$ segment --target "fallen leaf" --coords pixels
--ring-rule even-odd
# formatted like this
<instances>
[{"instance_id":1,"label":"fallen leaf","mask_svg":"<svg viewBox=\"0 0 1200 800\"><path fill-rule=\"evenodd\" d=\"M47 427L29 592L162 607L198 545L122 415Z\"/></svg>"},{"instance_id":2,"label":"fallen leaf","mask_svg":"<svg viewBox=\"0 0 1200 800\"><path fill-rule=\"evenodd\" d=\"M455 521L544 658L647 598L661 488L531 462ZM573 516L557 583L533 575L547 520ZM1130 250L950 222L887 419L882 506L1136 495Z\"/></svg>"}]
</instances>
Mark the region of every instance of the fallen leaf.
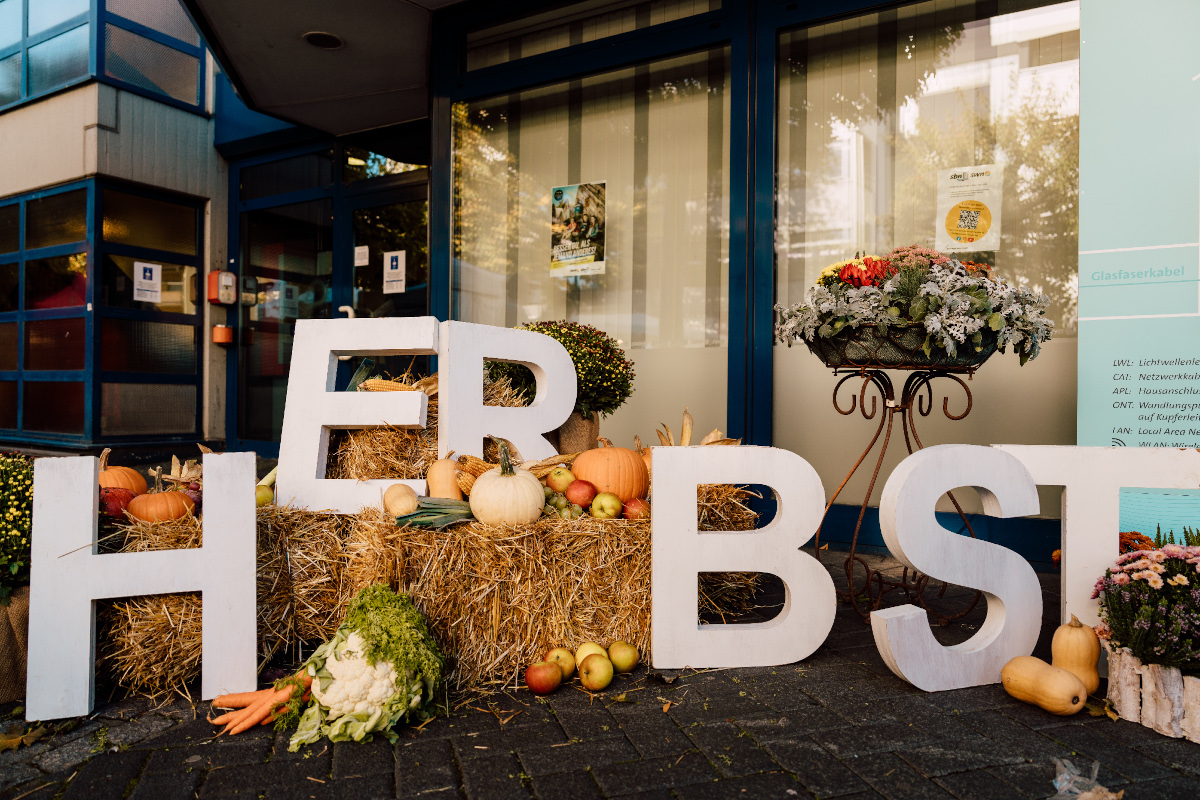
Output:
<instances>
[{"instance_id":1,"label":"fallen leaf","mask_svg":"<svg viewBox=\"0 0 1200 800\"><path fill-rule=\"evenodd\" d=\"M662 710L664 713L668 713L670 708L674 704L670 701L668 701L663 705Z\"/></svg>"},{"instance_id":2,"label":"fallen leaf","mask_svg":"<svg viewBox=\"0 0 1200 800\"><path fill-rule=\"evenodd\" d=\"M9 726L7 731L0 735L0 753L12 749L16 749L21 745L29 746L45 735L47 730L43 725L27 733L22 733L22 725Z\"/></svg>"}]
</instances>

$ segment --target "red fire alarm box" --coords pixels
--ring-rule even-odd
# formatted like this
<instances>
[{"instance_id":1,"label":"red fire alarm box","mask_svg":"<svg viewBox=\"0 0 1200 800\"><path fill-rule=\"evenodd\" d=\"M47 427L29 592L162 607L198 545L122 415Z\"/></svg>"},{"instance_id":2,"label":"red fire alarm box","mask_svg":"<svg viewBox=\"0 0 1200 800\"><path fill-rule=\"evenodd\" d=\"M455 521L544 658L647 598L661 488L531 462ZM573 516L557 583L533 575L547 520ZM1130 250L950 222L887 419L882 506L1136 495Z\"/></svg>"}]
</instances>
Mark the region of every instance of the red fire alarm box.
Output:
<instances>
[{"instance_id":1,"label":"red fire alarm box","mask_svg":"<svg viewBox=\"0 0 1200 800\"><path fill-rule=\"evenodd\" d=\"M236 275L230 271L221 270L208 273L207 290L207 298L209 302L224 305L230 305L236 303L238 298Z\"/></svg>"}]
</instances>

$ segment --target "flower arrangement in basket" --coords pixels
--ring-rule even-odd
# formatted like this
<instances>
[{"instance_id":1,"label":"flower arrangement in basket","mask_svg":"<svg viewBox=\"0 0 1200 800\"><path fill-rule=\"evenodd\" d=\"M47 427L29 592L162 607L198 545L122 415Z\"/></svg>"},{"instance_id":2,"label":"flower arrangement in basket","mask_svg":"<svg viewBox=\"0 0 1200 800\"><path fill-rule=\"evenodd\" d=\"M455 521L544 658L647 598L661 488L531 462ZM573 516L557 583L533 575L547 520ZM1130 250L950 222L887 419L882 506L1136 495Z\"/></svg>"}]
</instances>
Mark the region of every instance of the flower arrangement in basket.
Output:
<instances>
[{"instance_id":1,"label":"flower arrangement in basket","mask_svg":"<svg viewBox=\"0 0 1200 800\"><path fill-rule=\"evenodd\" d=\"M1041 343L1051 338L1054 322L1046 317L1049 298L1025 286L1012 285L995 275L989 266L950 258L935 250L913 246L899 247L882 258L865 255L826 266L804 301L791 307L777 306L776 339L783 343L802 341L829 366L975 368L994 352L1012 345L1022 365L1038 355Z\"/></svg>"}]
</instances>

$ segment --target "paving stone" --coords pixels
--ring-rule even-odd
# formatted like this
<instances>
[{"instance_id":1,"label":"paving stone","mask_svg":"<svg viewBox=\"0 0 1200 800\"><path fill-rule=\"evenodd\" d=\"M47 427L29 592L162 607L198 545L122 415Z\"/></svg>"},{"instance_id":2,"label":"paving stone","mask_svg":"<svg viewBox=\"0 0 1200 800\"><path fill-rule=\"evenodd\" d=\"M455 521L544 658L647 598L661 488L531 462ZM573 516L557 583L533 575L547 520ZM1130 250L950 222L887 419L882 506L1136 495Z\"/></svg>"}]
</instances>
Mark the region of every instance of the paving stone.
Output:
<instances>
[{"instance_id":1,"label":"paving stone","mask_svg":"<svg viewBox=\"0 0 1200 800\"><path fill-rule=\"evenodd\" d=\"M98 752L97 743L90 737L85 737L74 741L45 753L34 762L36 766L48 772L54 772L73 768L93 757Z\"/></svg>"},{"instance_id":2,"label":"paving stone","mask_svg":"<svg viewBox=\"0 0 1200 800\"><path fill-rule=\"evenodd\" d=\"M850 722L857 725L873 724L896 720L879 701L870 700L848 687L829 682L802 684L805 692L823 706L833 710Z\"/></svg>"},{"instance_id":3,"label":"paving stone","mask_svg":"<svg viewBox=\"0 0 1200 800\"><path fill-rule=\"evenodd\" d=\"M991 768L986 771L1017 789L1025 798L1045 798L1055 793L1053 782L1056 776L1056 769L1050 759L1029 763Z\"/></svg>"},{"instance_id":4,"label":"paving stone","mask_svg":"<svg viewBox=\"0 0 1200 800\"><path fill-rule=\"evenodd\" d=\"M334 743L323 739L314 743L302 745L296 752L289 752L289 742L293 731L275 732L274 740L272 744L270 762L278 764L298 763L303 764L306 773L319 775L331 773L332 765L332 751Z\"/></svg>"},{"instance_id":5,"label":"paving stone","mask_svg":"<svg viewBox=\"0 0 1200 800\"><path fill-rule=\"evenodd\" d=\"M456 757L461 761L479 758L486 758L520 749L554 744L565 743L567 738L562 729L557 723L540 723L536 725L519 727L509 730L497 731L452 739Z\"/></svg>"},{"instance_id":6,"label":"paving stone","mask_svg":"<svg viewBox=\"0 0 1200 800\"><path fill-rule=\"evenodd\" d=\"M1175 776L1156 780L1134 783L1123 787L1124 793L1123 800L1194 800L1200 796L1200 782L1188 777L1180 776Z\"/></svg>"},{"instance_id":7,"label":"paving stone","mask_svg":"<svg viewBox=\"0 0 1200 800\"><path fill-rule=\"evenodd\" d=\"M872 680L876 676L858 664L843 662L839 663L817 664L805 661L793 669L794 674L806 684L817 683L829 683L842 687L853 688L856 684Z\"/></svg>"},{"instance_id":8,"label":"paving stone","mask_svg":"<svg viewBox=\"0 0 1200 800\"><path fill-rule=\"evenodd\" d=\"M4 771L13 766L30 762L51 749L51 744L45 741L39 741L30 746L23 746L0 753L0 782L2 782ZM52 738L49 742L56 742Z\"/></svg>"},{"instance_id":9,"label":"paving stone","mask_svg":"<svg viewBox=\"0 0 1200 800\"><path fill-rule=\"evenodd\" d=\"M1098 721L1086 714L1081 713L1070 717L1063 717L1052 714L1031 704L1019 703L1014 705L1000 709L999 712L1025 726L1035 730L1062 726L1070 724L1077 725L1086 725L1093 724Z\"/></svg>"},{"instance_id":10,"label":"paving stone","mask_svg":"<svg viewBox=\"0 0 1200 800\"><path fill-rule=\"evenodd\" d=\"M639 752L622 736L586 742L522 748L517 751L517 755L527 774L534 776L565 772L586 770L617 763L640 759Z\"/></svg>"},{"instance_id":11,"label":"paving stone","mask_svg":"<svg viewBox=\"0 0 1200 800\"><path fill-rule=\"evenodd\" d=\"M1170 739L1156 734L1158 741L1138 747L1138 751L1158 762L1193 775L1200 775L1200 745L1183 740Z\"/></svg>"},{"instance_id":12,"label":"paving stone","mask_svg":"<svg viewBox=\"0 0 1200 800\"><path fill-rule=\"evenodd\" d=\"M1172 771L1161 764L1100 734L1090 726L1067 725L1047 732L1069 748L1092 759L1100 761L1102 765L1101 782L1112 781L1105 774L1105 769L1110 769L1114 772L1130 780L1147 780L1171 775Z\"/></svg>"},{"instance_id":13,"label":"paving stone","mask_svg":"<svg viewBox=\"0 0 1200 800\"><path fill-rule=\"evenodd\" d=\"M127 722L113 724L108 727L105 737L109 743L121 746L129 746L174 726L174 721L153 714L149 714Z\"/></svg>"},{"instance_id":14,"label":"paving stone","mask_svg":"<svg viewBox=\"0 0 1200 800\"><path fill-rule=\"evenodd\" d=\"M848 760L848 766L880 793L891 800L950 800L954 796L910 767L894 754L888 753L875 753Z\"/></svg>"},{"instance_id":15,"label":"paving stone","mask_svg":"<svg viewBox=\"0 0 1200 800\"><path fill-rule=\"evenodd\" d=\"M763 747L780 766L796 776L803 787L817 797L833 797L865 790L870 788L846 766L828 751L808 739L768 741Z\"/></svg>"},{"instance_id":16,"label":"paving stone","mask_svg":"<svg viewBox=\"0 0 1200 800\"><path fill-rule=\"evenodd\" d=\"M431 721L419 730L400 731L401 739L424 739L456 737L500 730L499 721L489 713L468 712L448 718L439 717Z\"/></svg>"},{"instance_id":17,"label":"paving stone","mask_svg":"<svg viewBox=\"0 0 1200 800\"><path fill-rule=\"evenodd\" d=\"M264 794L266 800L339 800L343 798L354 798L354 800L389 800L395 796L390 776L373 775L348 778L335 782L328 780L321 782L310 780L267 789Z\"/></svg>"},{"instance_id":18,"label":"paving stone","mask_svg":"<svg viewBox=\"0 0 1200 800\"><path fill-rule=\"evenodd\" d=\"M42 772L27 763L19 763L6 766L0 770L0 791L43 776Z\"/></svg>"},{"instance_id":19,"label":"paving stone","mask_svg":"<svg viewBox=\"0 0 1200 800\"><path fill-rule=\"evenodd\" d=\"M390 776L395 773L395 759L392 746L385 736L377 736L369 743L345 742L333 743L332 748L332 778L336 779L385 773Z\"/></svg>"},{"instance_id":20,"label":"paving stone","mask_svg":"<svg viewBox=\"0 0 1200 800\"><path fill-rule=\"evenodd\" d=\"M590 772L584 771L532 776L533 795L540 800L561 800L566 797L572 800L600 800L603 796Z\"/></svg>"},{"instance_id":21,"label":"paving stone","mask_svg":"<svg viewBox=\"0 0 1200 800\"><path fill-rule=\"evenodd\" d=\"M592 770L593 775L605 796L619 796L641 791L667 790L712 781L719 777L717 773L703 756L695 753L686 753L682 756L651 759L609 766Z\"/></svg>"},{"instance_id":22,"label":"paving stone","mask_svg":"<svg viewBox=\"0 0 1200 800\"><path fill-rule=\"evenodd\" d=\"M154 713L178 721L190 721L207 716L212 709L211 704L203 704L199 707L186 699L180 699L156 708Z\"/></svg>"},{"instance_id":23,"label":"paving stone","mask_svg":"<svg viewBox=\"0 0 1200 800\"><path fill-rule=\"evenodd\" d=\"M172 773L177 774L204 771L215 768L225 768L250 764L263 763L271 753L270 743L260 739L234 745L230 744L222 746L200 745L189 747L172 747L152 751L145 769L147 775Z\"/></svg>"},{"instance_id":24,"label":"paving stone","mask_svg":"<svg viewBox=\"0 0 1200 800\"><path fill-rule=\"evenodd\" d=\"M792 777L778 772L730 778L714 782L691 785L685 788L673 790L676 797L688 800L743 800L749 798L769 800L794 800L798 798L811 796Z\"/></svg>"},{"instance_id":25,"label":"paving stone","mask_svg":"<svg viewBox=\"0 0 1200 800\"><path fill-rule=\"evenodd\" d=\"M727 722L702 725L684 730L686 734L717 769L726 777L744 776L776 770L777 766L757 744L753 738L739 727Z\"/></svg>"},{"instance_id":26,"label":"paving stone","mask_svg":"<svg viewBox=\"0 0 1200 800\"><path fill-rule=\"evenodd\" d=\"M1132 722L1124 720L1101 720L1093 727L1096 732L1130 747L1135 747L1178 741L1157 733L1151 728Z\"/></svg>"},{"instance_id":27,"label":"paving stone","mask_svg":"<svg viewBox=\"0 0 1200 800\"><path fill-rule=\"evenodd\" d=\"M962 800L1022 800L1025 796L1014 787L986 771L978 770L942 776L934 779L936 783L950 792L953 796Z\"/></svg>"},{"instance_id":28,"label":"paving stone","mask_svg":"<svg viewBox=\"0 0 1200 800\"><path fill-rule=\"evenodd\" d=\"M669 714L659 712L651 714L635 714L622 706L615 706L611 710L627 739L635 746L644 758L652 758L662 756L677 756L693 748L692 743L679 728Z\"/></svg>"},{"instance_id":29,"label":"paving stone","mask_svg":"<svg viewBox=\"0 0 1200 800\"><path fill-rule=\"evenodd\" d=\"M192 800L202 776L199 771L187 774L171 775L160 774L154 775L144 775L138 781L128 800Z\"/></svg>"},{"instance_id":30,"label":"paving stone","mask_svg":"<svg viewBox=\"0 0 1200 800\"><path fill-rule=\"evenodd\" d=\"M621 731L619 723L606 708L600 706L590 707L584 706L560 709L556 709L555 718L569 739L583 741L620 735Z\"/></svg>"},{"instance_id":31,"label":"paving stone","mask_svg":"<svg viewBox=\"0 0 1200 800\"><path fill-rule=\"evenodd\" d=\"M65 780L70 777L70 773L65 773L58 779L46 776L39 772L39 777L24 783L18 784L6 790L0 790L0 797L4 800L50 800L63 791Z\"/></svg>"},{"instance_id":32,"label":"paving stone","mask_svg":"<svg viewBox=\"0 0 1200 800\"><path fill-rule=\"evenodd\" d=\"M536 697L526 690L514 694L503 694L499 698L487 703L486 708L494 714L505 729L519 726L553 722L555 718L550 705L546 700Z\"/></svg>"},{"instance_id":33,"label":"paving stone","mask_svg":"<svg viewBox=\"0 0 1200 800\"><path fill-rule=\"evenodd\" d=\"M511 798L529 798L531 794L522 781L522 769L514 754L506 754L474 759L468 769L463 769L463 787L469 800L507 800Z\"/></svg>"},{"instance_id":34,"label":"paving stone","mask_svg":"<svg viewBox=\"0 0 1200 800\"><path fill-rule=\"evenodd\" d=\"M759 715L777 713L772 709L746 692L740 696L725 695L712 698L689 698L673 704L668 712L681 727L694 723L714 722L732 719L737 719Z\"/></svg>"},{"instance_id":35,"label":"paving stone","mask_svg":"<svg viewBox=\"0 0 1200 800\"><path fill-rule=\"evenodd\" d=\"M948 691L930 693L927 699L933 705L946 711L970 712L1012 706L1019 702L1006 693L1000 684L993 684Z\"/></svg>"},{"instance_id":36,"label":"paving stone","mask_svg":"<svg viewBox=\"0 0 1200 800\"><path fill-rule=\"evenodd\" d=\"M850 727L850 723L843 717L832 710L820 705L808 708L794 709L779 717L765 717L737 720L739 726L748 732L760 743L774 739L787 739L809 734L822 730Z\"/></svg>"},{"instance_id":37,"label":"paving stone","mask_svg":"<svg viewBox=\"0 0 1200 800\"><path fill-rule=\"evenodd\" d=\"M401 742L394 747L396 769L395 784L400 794L407 796L425 792L456 791L459 784L450 742L444 739L432 739L427 741Z\"/></svg>"},{"instance_id":38,"label":"paving stone","mask_svg":"<svg viewBox=\"0 0 1200 800\"><path fill-rule=\"evenodd\" d=\"M900 750L896 754L924 775L935 776L1008 764L1022 763L1025 759L991 739L976 734L956 738L952 741L942 741L929 745Z\"/></svg>"},{"instance_id":39,"label":"paving stone","mask_svg":"<svg viewBox=\"0 0 1200 800\"><path fill-rule=\"evenodd\" d=\"M930 744L933 739L918 727L901 722L886 722L867 726L816 731L812 737L836 756L845 758L849 756L888 751L909 747L915 747Z\"/></svg>"},{"instance_id":40,"label":"paving stone","mask_svg":"<svg viewBox=\"0 0 1200 800\"><path fill-rule=\"evenodd\" d=\"M996 711L982 711L977 713L965 714L958 718L960 722L977 732L1003 745L1016 755L1026 759L1042 759L1068 756L1071 752L1059 743L1040 733L1024 726Z\"/></svg>"},{"instance_id":41,"label":"paving stone","mask_svg":"<svg viewBox=\"0 0 1200 800\"><path fill-rule=\"evenodd\" d=\"M94 711L94 716L120 720L128 720L148 712L154 708L154 703L149 699L141 696L128 698L104 705Z\"/></svg>"},{"instance_id":42,"label":"paving stone","mask_svg":"<svg viewBox=\"0 0 1200 800\"><path fill-rule=\"evenodd\" d=\"M63 799L104 800L111 798L118 800L124 798L131 783L138 775L149 754L142 751L128 751L101 755L82 767L64 792Z\"/></svg>"},{"instance_id":43,"label":"paving stone","mask_svg":"<svg viewBox=\"0 0 1200 800\"><path fill-rule=\"evenodd\" d=\"M254 797L270 789L279 789L294 785L319 785L309 779L328 780L328 767L320 768L302 760L274 761L263 764L246 765L236 768L213 770L206 774L198 793L199 798Z\"/></svg>"},{"instance_id":44,"label":"paving stone","mask_svg":"<svg viewBox=\"0 0 1200 800\"><path fill-rule=\"evenodd\" d=\"M741 684L757 698L775 710L782 711L802 707L813 707L817 702L802 691L802 680L794 674L781 673L751 676L745 679Z\"/></svg>"},{"instance_id":45,"label":"paving stone","mask_svg":"<svg viewBox=\"0 0 1200 800\"><path fill-rule=\"evenodd\" d=\"M870 700L878 700L906 696L919 696L924 693L912 685L890 674L885 676L872 675L870 679L856 682L854 686L854 691Z\"/></svg>"}]
</instances>

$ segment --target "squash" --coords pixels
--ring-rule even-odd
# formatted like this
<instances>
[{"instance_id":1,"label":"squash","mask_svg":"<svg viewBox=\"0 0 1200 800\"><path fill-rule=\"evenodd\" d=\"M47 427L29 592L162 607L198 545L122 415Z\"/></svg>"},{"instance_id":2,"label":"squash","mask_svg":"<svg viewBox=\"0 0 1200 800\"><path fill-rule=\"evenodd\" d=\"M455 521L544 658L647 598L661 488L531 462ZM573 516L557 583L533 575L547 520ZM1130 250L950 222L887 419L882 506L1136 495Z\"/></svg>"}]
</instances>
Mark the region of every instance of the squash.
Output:
<instances>
[{"instance_id":1,"label":"squash","mask_svg":"<svg viewBox=\"0 0 1200 800\"><path fill-rule=\"evenodd\" d=\"M571 469L577 479L586 480L594 484L600 493L607 492L616 494L623 503L635 498L645 498L649 487L649 472L642 456L632 449L612 446L609 441L601 439L605 446L583 452L574 460Z\"/></svg>"},{"instance_id":2,"label":"squash","mask_svg":"<svg viewBox=\"0 0 1200 800\"><path fill-rule=\"evenodd\" d=\"M136 519L149 522L160 522L181 519L193 511L195 504L184 492L170 490L142 494L135 497L128 504L127 511L130 516Z\"/></svg>"},{"instance_id":3,"label":"squash","mask_svg":"<svg viewBox=\"0 0 1200 800\"><path fill-rule=\"evenodd\" d=\"M100 455L99 474L99 486L103 488L121 488L128 489L136 495L146 494L148 488L147 481L142 475L132 468L120 466L109 466L107 462L112 448L105 448Z\"/></svg>"},{"instance_id":4,"label":"squash","mask_svg":"<svg viewBox=\"0 0 1200 800\"><path fill-rule=\"evenodd\" d=\"M427 495L431 497L460 500L463 498L457 479L458 462L453 459L453 450L446 457L434 462L430 467L427 473Z\"/></svg>"},{"instance_id":5,"label":"squash","mask_svg":"<svg viewBox=\"0 0 1200 800\"><path fill-rule=\"evenodd\" d=\"M416 492L408 484L397 483L388 487L383 494L383 506L387 513L393 516L403 516L415 512L418 507L418 498Z\"/></svg>"},{"instance_id":6,"label":"squash","mask_svg":"<svg viewBox=\"0 0 1200 800\"><path fill-rule=\"evenodd\" d=\"M545 499L544 487L532 472L512 465L507 444L501 441L499 445L500 455L500 466L478 476L470 490L469 506L476 519L486 524L514 526L532 523L541 517Z\"/></svg>"},{"instance_id":7,"label":"squash","mask_svg":"<svg viewBox=\"0 0 1200 800\"><path fill-rule=\"evenodd\" d=\"M1052 665L1070 672L1081 680L1088 694L1094 694L1099 688L1100 678L1097 668L1101 648L1099 639L1093 628L1082 624L1076 616L1072 615L1070 622L1058 627L1054 633L1051 645Z\"/></svg>"},{"instance_id":8,"label":"squash","mask_svg":"<svg viewBox=\"0 0 1200 800\"><path fill-rule=\"evenodd\" d=\"M1001 678L1005 691L1016 699L1036 705L1051 713L1062 716L1075 714L1083 708L1087 698L1087 691L1082 681L1075 675L1067 670L1052 666L1041 660L1030 656L1018 656L1010 661L1002 668Z\"/></svg>"}]
</instances>

